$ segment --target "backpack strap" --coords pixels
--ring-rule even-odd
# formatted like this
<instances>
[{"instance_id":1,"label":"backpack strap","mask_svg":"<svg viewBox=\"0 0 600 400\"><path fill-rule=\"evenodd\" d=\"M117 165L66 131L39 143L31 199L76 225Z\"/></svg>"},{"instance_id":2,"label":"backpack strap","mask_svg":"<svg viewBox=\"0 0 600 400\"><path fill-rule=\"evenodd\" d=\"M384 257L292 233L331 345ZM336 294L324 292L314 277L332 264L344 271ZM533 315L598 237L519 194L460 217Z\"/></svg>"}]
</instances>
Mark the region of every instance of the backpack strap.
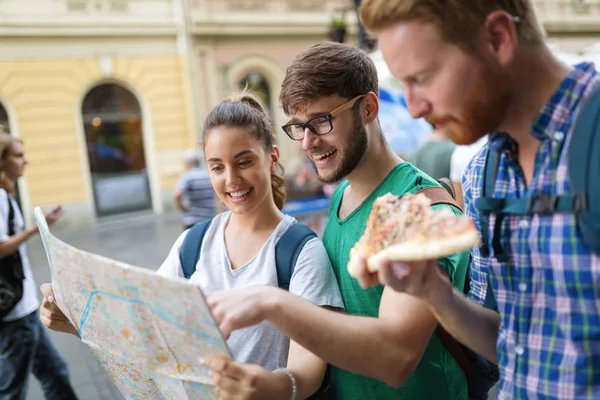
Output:
<instances>
[{"instance_id":1,"label":"backpack strap","mask_svg":"<svg viewBox=\"0 0 600 400\"><path fill-rule=\"evenodd\" d=\"M210 219L199 223L190 228L184 239L180 252L180 260L185 279L189 279L196 270L196 266L199 259L202 242L205 235L213 219Z\"/></svg>"},{"instance_id":2,"label":"backpack strap","mask_svg":"<svg viewBox=\"0 0 600 400\"><path fill-rule=\"evenodd\" d=\"M288 290L298 257L304 246L310 239L317 237L316 233L306 226L300 223L293 223L280 238L275 247L275 258L277 273L278 285L281 289Z\"/></svg>"},{"instance_id":3,"label":"backpack strap","mask_svg":"<svg viewBox=\"0 0 600 400\"><path fill-rule=\"evenodd\" d=\"M457 196L456 195L456 191L454 185L450 179L445 177L444 177L437 179L437 182L450 194L452 198L456 200Z\"/></svg>"},{"instance_id":4,"label":"backpack strap","mask_svg":"<svg viewBox=\"0 0 600 400\"><path fill-rule=\"evenodd\" d=\"M8 217L8 236L12 236L16 234L15 230L15 226L14 222L15 216L14 208L12 202L11 195L7 192L6 192L8 203L8 208L9 212Z\"/></svg>"},{"instance_id":5,"label":"backpack strap","mask_svg":"<svg viewBox=\"0 0 600 400\"><path fill-rule=\"evenodd\" d=\"M563 213L578 213L587 209L587 199L584 193L559 195L550 195L543 193L536 193L527 198L515 199L491 198L481 198L476 207L481 211L487 213L493 212L501 214L523 215Z\"/></svg>"},{"instance_id":6,"label":"backpack strap","mask_svg":"<svg viewBox=\"0 0 600 400\"><path fill-rule=\"evenodd\" d=\"M430 186L422 189L415 193L421 193L427 196L431 200L432 206L440 204L445 204L450 205L462 211L462 209L456 201L452 194L454 193L454 189L450 190L443 186Z\"/></svg>"},{"instance_id":7,"label":"backpack strap","mask_svg":"<svg viewBox=\"0 0 600 400\"><path fill-rule=\"evenodd\" d=\"M600 143L594 146L594 138L600 138L600 91L597 91L582 108L575 126L569 150L569 176L575 193L559 195L551 195L544 193L536 193L526 198L516 199L494 198L496 179L501 153L497 146L489 146L483 170L482 195L477 201L476 207L480 212L480 218L482 242L481 252L484 257L490 257L490 244L496 259L500 262L506 262L508 258L508 253L501 244L501 228L503 219L507 215L525 215L563 213L573 213L579 216L579 225L583 227L581 231L586 231L586 226L591 226L600 219L600 210L596 212L595 216L585 213L589 205L589 189L588 182L592 182L590 176L591 170L597 169L598 161L594 165L594 160L600 160ZM590 230L596 233L588 233L588 240L583 232L584 239L600 255L600 222ZM491 244L489 220L491 212L496 215ZM597 185L596 196L600 196L600 185Z\"/></svg>"},{"instance_id":8,"label":"backpack strap","mask_svg":"<svg viewBox=\"0 0 600 400\"><path fill-rule=\"evenodd\" d=\"M277 273L279 287L285 290L289 290L289 286L299 254L306 243L311 239L318 236L311 229L304 225L299 223L294 223L286 231L279 240L275 247L275 258ZM212 221L213 220L207 220L197 224L190 229L183 242L180 252L180 259L185 278L189 279L195 271L200 254L200 250L203 239Z\"/></svg>"},{"instance_id":9,"label":"backpack strap","mask_svg":"<svg viewBox=\"0 0 600 400\"><path fill-rule=\"evenodd\" d=\"M580 208L577 212L578 225L584 242L595 254L600 255L600 204L598 200L600 196L600 180L597 176L600 171L600 84L597 84L592 93L587 97L576 118L570 140L568 158L568 173L571 187L575 197L579 198Z\"/></svg>"},{"instance_id":10,"label":"backpack strap","mask_svg":"<svg viewBox=\"0 0 600 400\"><path fill-rule=\"evenodd\" d=\"M435 331L435 332L442 344L457 362L465 374L468 380L469 379L473 378L476 370L475 366L467 354L462 344L460 343L452 336L439 324Z\"/></svg>"},{"instance_id":11,"label":"backpack strap","mask_svg":"<svg viewBox=\"0 0 600 400\"><path fill-rule=\"evenodd\" d=\"M501 212L506 200L494 198L495 184L501 156L500 150L492 147L488 146L483 172L483 180L482 195L477 201L476 206L480 212L481 235L482 243L480 250L481 254L485 257L490 257L489 247L490 243L489 232L489 220L491 211L497 213L495 223L493 241L494 254L499 261L505 261L508 257L506 253L501 245L499 232L504 214Z\"/></svg>"}]
</instances>

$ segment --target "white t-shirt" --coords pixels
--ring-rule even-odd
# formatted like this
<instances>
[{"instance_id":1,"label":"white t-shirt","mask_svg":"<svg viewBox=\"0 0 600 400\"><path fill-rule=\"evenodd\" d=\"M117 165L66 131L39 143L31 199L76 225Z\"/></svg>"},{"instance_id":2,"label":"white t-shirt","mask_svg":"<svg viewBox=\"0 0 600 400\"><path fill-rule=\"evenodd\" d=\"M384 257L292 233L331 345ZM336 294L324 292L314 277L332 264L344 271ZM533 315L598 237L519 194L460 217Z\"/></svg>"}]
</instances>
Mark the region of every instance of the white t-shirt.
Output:
<instances>
[{"instance_id":1,"label":"white t-shirt","mask_svg":"<svg viewBox=\"0 0 600 400\"><path fill-rule=\"evenodd\" d=\"M462 178L466 170L468 165L473 158L487 142L487 135L478 140L478 141L470 145L464 145L456 146L451 157L450 179L455 182L462 182Z\"/></svg>"},{"instance_id":2,"label":"white t-shirt","mask_svg":"<svg viewBox=\"0 0 600 400\"><path fill-rule=\"evenodd\" d=\"M11 312L2 319L4 321L13 321L25 317L38 309L40 304L37 295L37 287L35 283L26 250L26 244L24 243L19 247L25 278L23 285L23 297L11 311ZM4 189L0 189L0 242L4 242L9 239L8 232L9 208L7 199L8 195ZM18 234L24 230L24 221L18 205L14 199L10 197L14 211L14 217L15 233Z\"/></svg>"},{"instance_id":3,"label":"white t-shirt","mask_svg":"<svg viewBox=\"0 0 600 400\"><path fill-rule=\"evenodd\" d=\"M198 284L204 291L208 292L261 285L278 286L275 259L275 245L283 234L296 220L286 214L254 258L245 265L234 270L232 269L225 244L224 232L231 213L227 211L218 215L214 218L203 239L198 263L195 272L190 278L190 282ZM324 246L319 238L313 238L306 243L298 257L289 287L290 292L309 301L316 305L343 308L343 304L337 281ZM236 360L240 362L257 364L271 370L286 366L289 347L289 340L271 322L266 321L253 327L234 331L227 342ZM167 258L159 269L157 274L174 277L184 277L180 259L180 250L187 231L177 239Z\"/></svg>"}]
</instances>

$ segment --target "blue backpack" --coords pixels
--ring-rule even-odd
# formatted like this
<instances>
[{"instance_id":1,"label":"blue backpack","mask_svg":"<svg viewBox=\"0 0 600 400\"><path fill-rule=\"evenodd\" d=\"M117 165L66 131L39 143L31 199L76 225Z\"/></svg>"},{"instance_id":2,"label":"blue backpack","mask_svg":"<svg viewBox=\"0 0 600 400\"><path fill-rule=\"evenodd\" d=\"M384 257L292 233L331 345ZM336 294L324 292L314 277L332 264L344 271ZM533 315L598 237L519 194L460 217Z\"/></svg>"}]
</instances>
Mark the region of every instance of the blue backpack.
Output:
<instances>
[{"instance_id":1,"label":"blue backpack","mask_svg":"<svg viewBox=\"0 0 600 400\"><path fill-rule=\"evenodd\" d=\"M280 238L275 247L275 259L279 289L288 290L298 257L304 246L311 239L317 237L316 233L306 226L299 223L293 223ZM212 220L207 220L197 224L190 229L183 242L180 252L180 259L185 278L189 279L195 271L200 255L200 251L203 239L208 229L211 224ZM308 398L312 400L321 400L336 399L335 390L332 379L330 367L328 364L322 384L316 393Z\"/></svg>"},{"instance_id":2,"label":"blue backpack","mask_svg":"<svg viewBox=\"0 0 600 400\"><path fill-rule=\"evenodd\" d=\"M506 262L509 256L501 244L499 233L504 215L546 215L556 213L572 213L576 215L578 228L584 242L594 254L600 255L600 179L597 175L600 171L600 87L597 87L584 101L576 118L568 151L568 172L572 192L561 195L551 195L540 193L528 198L518 199L493 198L497 172L501 156L500 150L488 148L483 174L484 178L482 196L475 205L481 213L482 255L490 257L489 246L491 240L493 255L499 262ZM489 217L492 212L496 215L493 238L489 238Z\"/></svg>"}]
</instances>

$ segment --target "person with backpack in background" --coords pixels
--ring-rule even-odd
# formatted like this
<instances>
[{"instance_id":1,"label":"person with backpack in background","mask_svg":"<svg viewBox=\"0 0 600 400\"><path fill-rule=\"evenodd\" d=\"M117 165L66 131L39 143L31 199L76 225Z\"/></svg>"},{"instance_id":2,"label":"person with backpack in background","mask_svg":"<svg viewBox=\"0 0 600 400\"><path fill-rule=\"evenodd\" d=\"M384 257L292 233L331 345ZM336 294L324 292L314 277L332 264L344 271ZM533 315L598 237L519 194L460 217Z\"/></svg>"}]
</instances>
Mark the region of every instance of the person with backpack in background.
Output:
<instances>
[{"instance_id":1,"label":"person with backpack in background","mask_svg":"<svg viewBox=\"0 0 600 400\"><path fill-rule=\"evenodd\" d=\"M314 233L291 217L281 212L286 196L283 177L277 173L280 155L268 114L258 100L252 94L242 94L224 100L212 110L205 121L202 138L206 163L215 192L228 209L211 220L197 225L180 236L157 273L164 276L187 278L200 286L205 293L215 291L259 285L285 288L291 294L320 307L343 308L340 292L324 246ZM236 333L228 338L227 343L237 363L230 360L214 360L231 366L227 371L240 371L249 379L241 386L236 376L214 373L215 393L219 399L248 398L253 395L259 398L287 399L291 397L305 398L319 390L325 374L327 364L285 336L270 324L262 324ZM44 299L41 309L42 322L49 328L78 335L76 329L71 326L55 304L50 283L42 286ZM282 265L281 260L287 260L287 265Z\"/></svg>"},{"instance_id":2,"label":"person with backpack in background","mask_svg":"<svg viewBox=\"0 0 600 400\"><path fill-rule=\"evenodd\" d=\"M375 199L389 192L397 196L439 188L447 199L433 208L448 208L457 215L462 213L457 207L449 205L453 200L436 181L396 155L387 143L378 121L378 81L376 67L367 52L347 44L326 42L314 46L297 56L287 70L281 93L281 104L291 119L283 128L286 134L300 144L314 165L320 180L324 182L342 181L332 196L329 219L323 239L339 283L347 314L337 313L326 310L276 288L260 286L207 294L207 299L224 335L235 334L235 330L268 320L299 344L332 365L333 380L338 400L394 399L417 400L467 400L468 392L465 372L448 347L441 332L436 331L437 321L425 302L380 286L365 292L347 271L350 250L362 235ZM439 260L436 266L454 288L464 290L469 253L463 252Z\"/></svg>"},{"instance_id":3,"label":"person with backpack in background","mask_svg":"<svg viewBox=\"0 0 600 400\"><path fill-rule=\"evenodd\" d=\"M482 237L482 246L472 249L470 302L448 284L446 277L437 270L434 260L416 263L389 262L375 274L369 274L364 266L360 280L364 287L382 285L421 300L452 336L500 366L499 399L557 399L588 400L600 398L600 201L600 76L590 62L569 67L555 57L545 42L544 33L530 0L445 1L439 0L363 0L361 15L365 27L378 34L380 48L394 76L404 82L409 110L414 118L423 117L442 127L457 144L471 144L488 134L488 141L471 162L463 178L466 214L473 218ZM496 304L499 314L477 304Z\"/></svg>"},{"instance_id":4,"label":"person with backpack in background","mask_svg":"<svg viewBox=\"0 0 600 400\"><path fill-rule=\"evenodd\" d=\"M6 133L0 133L0 400L26 400L30 372L38 379L45 398L49 400L67 400L78 399L69 381L67 365L54 346L38 315L39 300L36 295L36 287L28 257L25 243L38 232L37 224L26 229L19 206L14 197L17 180L23 175L27 160L25 156L23 143ZM45 215L47 223L51 225L62 217L62 208L57 206Z\"/></svg>"}]
</instances>

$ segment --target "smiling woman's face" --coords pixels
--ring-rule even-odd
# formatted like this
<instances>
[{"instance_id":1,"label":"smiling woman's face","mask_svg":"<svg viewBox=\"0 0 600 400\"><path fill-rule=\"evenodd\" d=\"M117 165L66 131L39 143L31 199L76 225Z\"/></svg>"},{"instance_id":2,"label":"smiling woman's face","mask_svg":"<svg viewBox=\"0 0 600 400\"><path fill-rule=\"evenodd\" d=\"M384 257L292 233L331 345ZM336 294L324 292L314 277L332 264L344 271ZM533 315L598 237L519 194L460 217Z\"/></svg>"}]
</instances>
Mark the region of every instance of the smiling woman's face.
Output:
<instances>
[{"instance_id":1,"label":"smiling woman's face","mask_svg":"<svg viewBox=\"0 0 600 400\"><path fill-rule=\"evenodd\" d=\"M279 158L279 151L275 146L269 154L262 143L242 128L232 127L216 127L205 136L204 151L212 185L218 197L233 213L242 214L251 212L255 210L266 201L274 202L271 184L271 173Z\"/></svg>"}]
</instances>

